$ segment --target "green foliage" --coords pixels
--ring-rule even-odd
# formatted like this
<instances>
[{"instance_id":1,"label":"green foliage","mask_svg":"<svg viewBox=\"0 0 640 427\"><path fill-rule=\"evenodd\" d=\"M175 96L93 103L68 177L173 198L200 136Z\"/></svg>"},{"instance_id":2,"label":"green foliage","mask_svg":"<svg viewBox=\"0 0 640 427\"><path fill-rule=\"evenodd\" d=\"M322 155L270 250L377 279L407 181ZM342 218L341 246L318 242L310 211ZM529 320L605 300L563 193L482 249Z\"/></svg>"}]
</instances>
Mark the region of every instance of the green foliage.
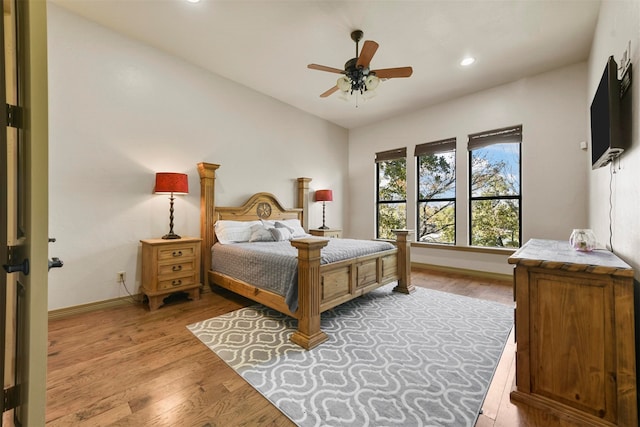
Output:
<instances>
[{"instance_id":1,"label":"green foliage","mask_svg":"<svg viewBox=\"0 0 640 427\"><path fill-rule=\"evenodd\" d=\"M397 229L406 229L406 203L394 203L392 204L383 204L379 205L378 218L378 238L395 240L396 237L392 230Z\"/></svg>"},{"instance_id":2,"label":"green foliage","mask_svg":"<svg viewBox=\"0 0 640 427\"><path fill-rule=\"evenodd\" d=\"M396 160L388 161L378 163L380 189L379 198L380 202L391 201L406 201L406 159L400 159Z\"/></svg>"},{"instance_id":3,"label":"green foliage","mask_svg":"<svg viewBox=\"0 0 640 427\"><path fill-rule=\"evenodd\" d=\"M510 177L512 176L509 172L509 165L503 160L488 161L485 156L474 154L472 157L472 178L471 182L472 196L477 197L517 195L518 191L516 182Z\"/></svg>"},{"instance_id":4,"label":"green foliage","mask_svg":"<svg viewBox=\"0 0 640 427\"><path fill-rule=\"evenodd\" d=\"M477 246L500 247L520 247L519 224L519 205L518 200L512 199L493 199L491 200L480 200L472 202L472 216L473 218L471 236L471 245Z\"/></svg>"},{"instance_id":5,"label":"green foliage","mask_svg":"<svg viewBox=\"0 0 640 427\"><path fill-rule=\"evenodd\" d=\"M437 153L418 157L418 189L419 199L425 201L418 204L418 223L417 240L422 242L441 243L451 244L455 243L455 202L451 200L437 201L441 199L455 199L455 150L444 153Z\"/></svg>"},{"instance_id":6,"label":"green foliage","mask_svg":"<svg viewBox=\"0 0 640 427\"><path fill-rule=\"evenodd\" d=\"M419 188L418 189L419 199L423 200L428 199L434 199L440 197L455 197L455 152L451 151L444 154L434 154L418 157Z\"/></svg>"},{"instance_id":7,"label":"green foliage","mask_svg":"<svg viewBox=\"0 0 640 427\"><path fill-rule=\"evenodd\" d=\"M519 153L512 158L505 155L491 156L497 152L501 154L500 147L492 146L491 150L481 149L473 151L471 157L471 193L473 197L497 197L489 200L473 200L471 208L471 244L477 246L500 247L520 247L519 222L519 200L507 198L519 195L519 171L515 173L511 170L519 167ZM418 224L417 241L451 244L455 244L455 151L422 156L418 157ZM394 239L393 229L406 228L406 159L378 163L379 194L378 217L378 238ZM403 203L383 203L397 201Z\"/></svg>"},{"instance_id":8,"label":"green foliage","mask_svg":"<svg viewBox=\"0 0 640 427\"><path fill-rule=\"evenodd\" d=\"M383 239L395 239L395 235L391 230L398 229L404 229L407 227L406 222L406 159L397 159L378 163L379 201L383 203L378 204L378 230L377 237ZM385 203L383 202L400 201L405 203Z\"/></svg>"},{"instance_id":9,"label":"green foliage","mask_svg":"<svg viewBox=\"0 0 640 427\"><path fill-rule=\"evenodd\" d=\"M454 202L451 201L447 202L433 202L429 203L425 202L419 203L418 207L419 217L419 228L417 237L419 241L423 242L436 243L451 244L455 243L455 213Z\"/></svg>"},{"instance_id":10,"label":"green foliage","mask_svg":"<svg viewBox=\"0 0 640 427\"><path fill-rule=\"evenodd\" d=\"M519 172L515 175L511 170L519 165L519 155L510 162L506 162L507 156L492 158L487 149L480 149L472 152L471 159L472 164L471 191L472 197L495 197L494 199L484 200L472 200L471 205L471 245L477 246L500 247L520 247L519 222L519 212L520 208L518 200L507 197L519 195ZM492 146L493 151L500 147ZM508 153L508 144L504 144Z\"/></svg>"}]
</instances>

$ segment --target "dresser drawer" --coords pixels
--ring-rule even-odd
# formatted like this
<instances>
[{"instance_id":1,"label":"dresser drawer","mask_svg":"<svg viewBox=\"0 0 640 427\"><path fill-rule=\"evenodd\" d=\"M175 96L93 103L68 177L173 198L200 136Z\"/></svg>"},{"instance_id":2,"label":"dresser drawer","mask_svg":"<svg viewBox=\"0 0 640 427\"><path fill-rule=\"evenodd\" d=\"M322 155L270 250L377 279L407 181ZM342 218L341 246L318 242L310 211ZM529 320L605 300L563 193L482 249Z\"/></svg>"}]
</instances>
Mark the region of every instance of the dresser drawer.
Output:
<instances>
[{"instance_id":1,"label":"dresser drawer","mask_svg":"<svg viewBox=\"0 0 640 427\"><path fill-rule=\"evenodd\" d=\"M190 258L195 258L196 254L196 246L192 244L189 245L186 244L182 245L177 245L165 248L160 248L158 251L158 261L174 260L178 260Z\"/></svg>"},{"instance_id":2,"label":"dresser drawer","mask_svg":"<svg viewBox=\"0 0 640 427\"><path fill-rule=\"evenodd\" d=\"M186 259L181 262L177 262L158 265L158 276L165 276L180 273L193 273L196 268L196 259L192 258L191 260Z\"/></svg>"},{"instance_id":3,"label":"dresser drawer","mask_svg":"<svg viewBox=\"0 0 640 427\"><path fill-rule=\"evenodd\" d=\"M158 281L158 290L165 290L183 287L196 284L196 274L188 274L186 275L177 275L170 278L161 278Z\"/></svg>"}]
</instances>

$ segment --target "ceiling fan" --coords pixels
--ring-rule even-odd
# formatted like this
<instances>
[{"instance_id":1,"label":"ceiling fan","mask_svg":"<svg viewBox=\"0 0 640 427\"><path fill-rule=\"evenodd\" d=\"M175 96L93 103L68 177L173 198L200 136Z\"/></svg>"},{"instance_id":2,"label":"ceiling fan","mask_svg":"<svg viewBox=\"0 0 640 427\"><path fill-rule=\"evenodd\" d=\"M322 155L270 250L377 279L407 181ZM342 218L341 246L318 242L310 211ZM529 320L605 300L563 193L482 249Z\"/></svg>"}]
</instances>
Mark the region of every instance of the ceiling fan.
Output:
<instances>
[{"instance_id":1,"label":"ceiling fan","mask_svg":"<svg viewBox=\"0 0 640 427\"><path fill-rule=\"evenodd\" d=\"M379 46L375 41L367 40L364 42L361 52L358 51L359 42L363 36L363 31L357 29L351 33L351 38L356 44L356 57L349 60L345 63L344 70L316 64L309 64L307 68L311 69L335 73L345 75L338 79L336 85L320 95L322 98L327 97L339 90L346 94L359 93L363 95L373 92L379 83L380 79L401 78L412 76L412 67L404 67L370 70L370 63Z\"/></svg>"}]
</instances>

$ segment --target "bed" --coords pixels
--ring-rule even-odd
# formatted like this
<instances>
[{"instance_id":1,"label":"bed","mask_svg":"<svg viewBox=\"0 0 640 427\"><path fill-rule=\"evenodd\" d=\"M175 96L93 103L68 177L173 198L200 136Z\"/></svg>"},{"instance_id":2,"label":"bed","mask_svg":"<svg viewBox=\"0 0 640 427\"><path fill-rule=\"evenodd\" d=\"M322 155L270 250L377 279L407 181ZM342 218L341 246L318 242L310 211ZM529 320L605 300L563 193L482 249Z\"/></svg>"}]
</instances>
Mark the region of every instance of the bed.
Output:
<instances>
[{"instance_id":1,"label":"bed","mask_svg":"<svg viewBox=\"0 0 640 427\"><path fill-rule=\"evenodd\" d=\"M297 319L299 328L290 336L291 341L306 349L314 348L329 338L320 328L321 313L383 285L398 281L394 291L409 294L415 290L410 281L410 258L408 230L397 230L394 245L376 252L331 262L323 261L323 248L343 242L335 242L330 245L330 239L315 237L294 238L287 243L297 250L296 297L297 309L293 310L286 296L212 268L212 255L220 246L215 232L216 222L221 221L227 223L241 221L268 223L297 223L308 229L306 212L308 207L310 178L297 178L297 208L285 209L274 195L267 193L255 193L240 207L220 207L215 205L215 177L218 164L198 163L201 191L202 275L205 284L216 285L253 300Z\"/></svg>"}]
</instances>

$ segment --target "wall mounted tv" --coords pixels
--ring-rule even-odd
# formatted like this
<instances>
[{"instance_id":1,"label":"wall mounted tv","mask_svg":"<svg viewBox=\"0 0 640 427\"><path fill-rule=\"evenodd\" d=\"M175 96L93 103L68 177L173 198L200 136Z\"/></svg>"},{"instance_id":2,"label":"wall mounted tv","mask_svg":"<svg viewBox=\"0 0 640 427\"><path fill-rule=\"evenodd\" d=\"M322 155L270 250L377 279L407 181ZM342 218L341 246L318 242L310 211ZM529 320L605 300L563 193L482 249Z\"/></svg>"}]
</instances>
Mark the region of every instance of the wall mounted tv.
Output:
<instances>
[{"instance_id":1,"label":"wall mounted tv","mask_svg":"<svg viewBox=\"0 0 640 427\"><path fill-rule=\"evenodd\" d=\"M612 55L608 60L590 108L591 134L592 170L608 164L623 152L630 137L627 133L630 124L629 103L624 101L630 100L630 96L624 97L630 84L631 70L630 63L622 80L618 80L618 67Z\"/></svg>"}]
</instances>

